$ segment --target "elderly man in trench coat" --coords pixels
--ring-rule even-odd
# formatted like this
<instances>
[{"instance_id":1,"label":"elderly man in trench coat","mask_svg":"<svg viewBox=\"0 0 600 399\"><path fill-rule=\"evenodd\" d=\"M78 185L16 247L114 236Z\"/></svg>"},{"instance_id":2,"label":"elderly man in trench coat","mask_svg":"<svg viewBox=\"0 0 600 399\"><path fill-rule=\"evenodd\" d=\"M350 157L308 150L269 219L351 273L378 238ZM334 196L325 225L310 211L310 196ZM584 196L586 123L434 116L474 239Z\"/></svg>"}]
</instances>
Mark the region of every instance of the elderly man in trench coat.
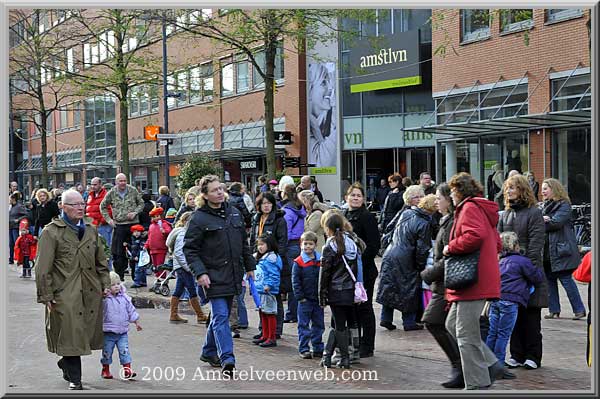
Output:
<instances>
[{"instance_id":1,"label":"elderly man in trench coat","mask_svg":"<svg viewBox=\"0 0 600 399\"><path fill-rule=\"evenodd\" d=\"M45 325L48 350L62 357L58 362L58 366L62 370L64 379L70 382L69 390L81 390L81 355L90 355L92 350L101 350L103 346L103 315L102 298L108 293L110 285L109 273L104 252L95 226L88 222L84 222L85 203L81 195L75 190L68 190L62 196L63 213L44 228L39 240L36 268L37 302L45 304Z\"/></svg>"}]
</instances>

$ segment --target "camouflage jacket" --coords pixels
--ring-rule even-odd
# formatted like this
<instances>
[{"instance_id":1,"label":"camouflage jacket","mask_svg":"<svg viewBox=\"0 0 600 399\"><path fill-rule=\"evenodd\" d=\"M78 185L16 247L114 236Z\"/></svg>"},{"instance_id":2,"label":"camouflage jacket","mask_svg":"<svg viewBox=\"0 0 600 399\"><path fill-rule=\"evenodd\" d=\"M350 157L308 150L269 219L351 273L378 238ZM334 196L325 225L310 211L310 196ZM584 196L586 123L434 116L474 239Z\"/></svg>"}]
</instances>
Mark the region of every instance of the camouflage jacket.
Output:
<instances>
[{"instance_id":1,"label":"camouflage jacket","mask_svg":"<svg viewBox=\"0 0 600 399\"><path fill-rule=\"evenodd\" d=\"M130 185L127 185L127 191L125 197L122 199L118 192L118 188L115 186L108 192L102 201L100 207L101 214L108 223L112 220L117 224L139 224L139 219L138 214L143 210L144 202L141 195L136 188ZM131 212L136 213L134 219L130 220L127 218L127 214ZM108 205L112 206L112 219L111 217L108 212Z\"/></svg>"}]
</instances>

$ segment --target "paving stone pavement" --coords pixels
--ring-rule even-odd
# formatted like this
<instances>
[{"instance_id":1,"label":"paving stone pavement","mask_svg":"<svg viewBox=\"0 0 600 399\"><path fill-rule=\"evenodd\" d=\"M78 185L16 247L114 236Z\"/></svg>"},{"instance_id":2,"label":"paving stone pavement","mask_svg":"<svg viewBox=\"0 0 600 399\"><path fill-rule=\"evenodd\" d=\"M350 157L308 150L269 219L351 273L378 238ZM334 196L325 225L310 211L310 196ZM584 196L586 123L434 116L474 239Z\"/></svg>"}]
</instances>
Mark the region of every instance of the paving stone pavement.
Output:
<instances>
[{"instance_id":1,"label":"paving stone pavement","mask_svg":"<svg viewBox=\"0 0 600 399\"><path fill-rule=\"evenodd\" d=\"M206 329L203 325L197 325L189 310L184 310L183 314L190 322L186 324L169 324L168 298L142 290L129 289L129 294L136 298L143 331L138 332L132 327L129 334L130 349L133 359L132 365L138 375L134 381L124 381L119 379L107 380L100 378L100 350L82 358L84 387L90 390L165 390L199 392L249 391L287 392L298 390L325 390L412 391L451 392L439 386L449 374L449 366L445 356L427 331L404 332L401 328L391 332L377 326L375 356L362 361L344 374L342 370L330 369L326 379L317 375L298 374L320 371L317 359L303 360L297 354L297 324L285 324L283 337L276 348L259 348L251 343L252 337L257 331L258 316L250 297L245 297L251 326L246 330L242 330L242 338L234 340L238 371L245 370L253 376L240 374L240 381L218 381L218 370L198 361ZM9 305L7 318L8 342L7 356L9 393L34 391L63 392L67 389L56 363L59 357L47 351L44 332L44 306L35 302L35 281L18 278L18 272L6 266L5 273L9 288ZM543 367L537 370L515 369L516 379L497 381L492 388L497 390L591 390L591 371L585 364L586 322L562 318L558 320L542 320L544 347ZM570 306L561 286L561 301L564 317L571 316ZM118 356L114 354L111 368L113 375L118 376ZM578 285L583 299L587 305L587 285ZM396 323L401 326L401 314L395 313ZM375 304L376 315L379 321L380 305ZM126 286L132 284L128 276ZM325 311L328 325L329 312Z\"/></svg>"}]
</instances>

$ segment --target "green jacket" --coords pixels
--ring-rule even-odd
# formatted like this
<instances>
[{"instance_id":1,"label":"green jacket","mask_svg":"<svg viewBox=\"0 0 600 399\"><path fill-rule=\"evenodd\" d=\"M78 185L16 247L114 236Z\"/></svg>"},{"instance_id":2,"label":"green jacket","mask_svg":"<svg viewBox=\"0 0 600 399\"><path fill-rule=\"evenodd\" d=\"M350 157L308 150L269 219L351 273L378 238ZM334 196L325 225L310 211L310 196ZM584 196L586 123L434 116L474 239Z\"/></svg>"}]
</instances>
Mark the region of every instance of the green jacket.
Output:
<instances>
[{"instance_id":1,"label":"green jacket","mask_svg":"<svg viewBox=\"0 0 600 399\"><path fill-rule=\"evenodd\" d=\"M91 351L103 348L103 289L111 287L106 257L98 237L96 227L87 222L84 236L79 240L75 231L60 218L56 218L45 227L39 239L37 257L35 265L36 272L37 302L42 303L56 301L55 308L51 313L45 308L45 329L48 350L60 356L73 356L90 355Z\"/></svg>"},{"instance_id":2,"label":"green jacket","mask_svg":"<svg viewBox=\"0 0 600 399\"><path fill-rule=\"evenodd\" d=\"M144 209L144 202L141 195L136 188L130 185L127 185L127 191L124 200L120 197L117 186L113 187L105 196L100 205L101 214L108 223L112 220L117 224L139 224L139 213ZM127 219L127 214L131 212L135 213L135 217L131 220ZM109 204L112 208L112 219L108 212L108 208Z\"/></svg>"}]
</instances>

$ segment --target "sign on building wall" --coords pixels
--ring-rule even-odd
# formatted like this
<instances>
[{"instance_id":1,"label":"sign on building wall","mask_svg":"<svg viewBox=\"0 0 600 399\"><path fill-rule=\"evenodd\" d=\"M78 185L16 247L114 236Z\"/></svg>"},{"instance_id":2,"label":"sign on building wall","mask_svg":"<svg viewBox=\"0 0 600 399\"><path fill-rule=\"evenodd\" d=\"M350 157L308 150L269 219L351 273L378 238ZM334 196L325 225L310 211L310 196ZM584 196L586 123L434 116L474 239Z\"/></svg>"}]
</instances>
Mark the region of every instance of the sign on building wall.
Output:
<instances>
[{"instance_id":1,"label":"sign on building wall","mask_svg":"<svg viewBox=\"0 0 600 399\"><path fill-rule=\"evenodd\" d=\"M336 170L338 154L337 107L336 80L336 64L332 62L317 62L308 64L308 93L309 135L308 139L309 163L316 165L317 171L328 172L327 174L335 174Z\"/></svg>"},{"instance_id":2,"label":"sign on building wall","mask_svg":"<svg viewBox=\"0 0 600 399\"><path fill-rule=\"evenodd\" d=\"M358 41L351 51L349 59L351 67L351 92L353 93L409 86L421 84L419 31L414 30L373 38L366 38Z\"/></svg>"}]
</instances>

